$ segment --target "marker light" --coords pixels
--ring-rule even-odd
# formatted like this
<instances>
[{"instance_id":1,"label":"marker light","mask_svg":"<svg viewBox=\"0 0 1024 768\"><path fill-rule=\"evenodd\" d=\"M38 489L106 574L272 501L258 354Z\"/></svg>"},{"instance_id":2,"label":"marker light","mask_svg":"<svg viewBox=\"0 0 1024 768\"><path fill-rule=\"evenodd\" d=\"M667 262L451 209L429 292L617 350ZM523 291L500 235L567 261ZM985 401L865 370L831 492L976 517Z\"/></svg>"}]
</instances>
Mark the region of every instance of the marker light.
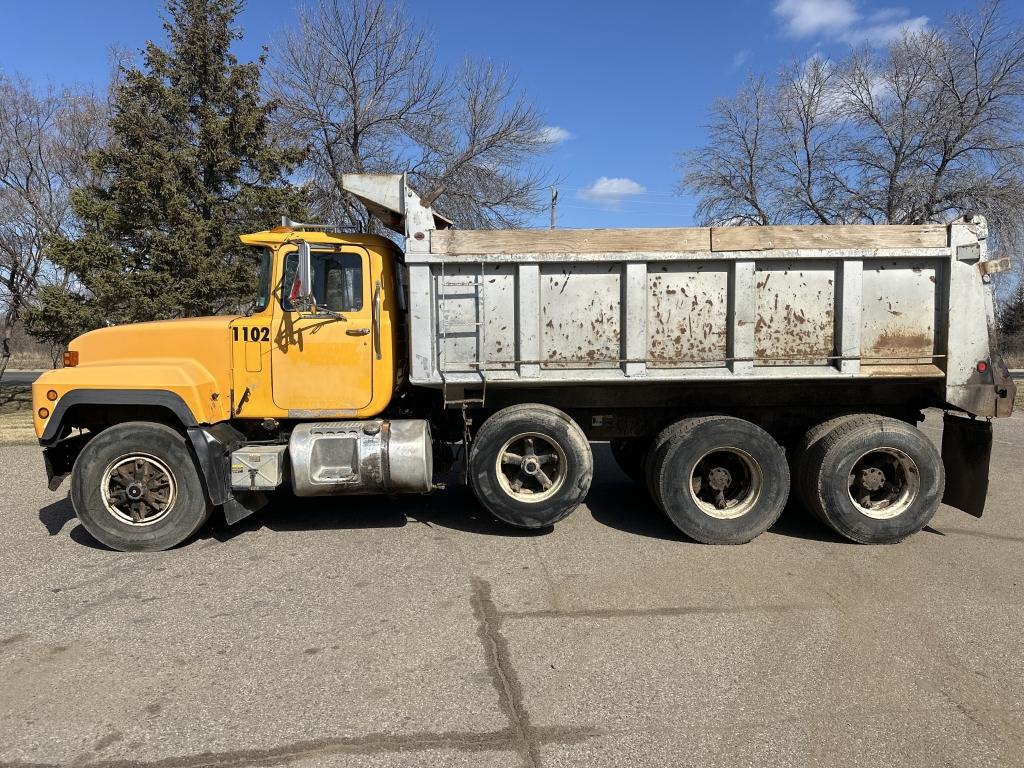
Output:
<instances>
[{"instance_id":1,"label":"marker light","mask_svg":"<svg viewBox=\"0 0 1024 768\"><path fill-rule=\"evenodd\" d=\"M73 367L78 365L79 361L79 353L76 351L65 351L63 357L64 367Z\"/></svg>"},{"instance_id":2,"label":"marker light","mask_svg":"<svg viewBox=\"0 0 1024 768\"><path fill-rule=\"evenodd\" d=\"M38 409L38 415L40 419L46 419L49 417L50 413L48 409L44 407Z\"/></svg>"},{"instance_id":3,"label":"marker light","mask_svg":"<svg viewBox=\"0 0 1024 768\"><path fill-rule=\"evenodd\" d=\"M58 400L58 393L54 390L49 390L46 394L47 399L52 402Z\"/></svg>"},{"instance_id":4,"label":"marker light","mask_svg":"<svg viewBox=\"0 0 1024 768\"><path fill-rule=\"evenodd\" d=\"M985 361L979 361L976 366L977 371L980 373L985 373L988 368L988 363Z\"/></svg>"}]
</instances>

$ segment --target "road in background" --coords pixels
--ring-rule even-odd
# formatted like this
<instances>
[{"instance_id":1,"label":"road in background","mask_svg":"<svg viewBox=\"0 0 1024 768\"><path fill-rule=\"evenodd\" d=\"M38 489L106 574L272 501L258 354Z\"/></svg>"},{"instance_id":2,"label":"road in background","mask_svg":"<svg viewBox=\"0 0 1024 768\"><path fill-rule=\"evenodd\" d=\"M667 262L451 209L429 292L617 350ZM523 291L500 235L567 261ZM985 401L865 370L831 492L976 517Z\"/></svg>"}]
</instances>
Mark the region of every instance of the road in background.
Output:
<instances>
[{"instance_id":1,"label":"road in background","mask_svg":"<svg viewBox=\"0 0 1024 768\"><path fill-rule=\"evenodd\" d=\"M970 766L1021 765L1024 754L1024 516L1017 480L1024 472L1024 417L997 420L989 510L980 521L944 507L927 530L896 546L858 546L840 540L798 508L790 508L772 530L747 546L702 546L683 539L613 465L604 445L595 446L598 466L588 504L547 533L529 534L500 526L480 511L469 492L459 486L429 497L304 499L280 496L264 511L232 528L219 522L190 544L162 554L121 554L102 549L76 521L65 491L47 492L38 447L0 447L0 519L6 536L0 566L0 767L82 765L97 768L243 768L249 766L545 766ZM937 439L942 424L933 417L925 431Z\"/></svg>"},{"instance_id":2,"label":"road in background","mask_svg":"<svg viewBox=\"0 0 1024 768\"><path fill-rule=\"evenodd\" d=\"M16 371L9 370L4 373L2 380L0 378L0 387L13 386L23 386L32 384L42 373L42 371Z\"/></svg>"}]
</instances>

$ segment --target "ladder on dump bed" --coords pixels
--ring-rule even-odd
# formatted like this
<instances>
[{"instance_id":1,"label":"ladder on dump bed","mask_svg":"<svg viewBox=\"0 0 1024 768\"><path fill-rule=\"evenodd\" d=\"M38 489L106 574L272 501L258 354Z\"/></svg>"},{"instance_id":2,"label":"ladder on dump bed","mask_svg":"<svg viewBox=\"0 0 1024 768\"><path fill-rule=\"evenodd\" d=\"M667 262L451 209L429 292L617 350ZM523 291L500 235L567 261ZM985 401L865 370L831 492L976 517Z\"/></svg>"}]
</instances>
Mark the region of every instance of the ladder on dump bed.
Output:
<instances>
[{"instance_id":1,"label":"ladder on dump bed","mask_svg":"<svg viewBox=\"0 0 1024 768\"><path fill-rule=\"evenodd\" d=\"M438 369L442 384L444 407L482 407L485 401L487 380L485 368L486 340L485 264L480 262L480 274L461 276L458 281L445 273L445 262L441 260L439 269L435 276L436 316L436 336ZM473 334L476 344L474 359L463 363L470 368L475 368L481 383L481 393L479 398L465 398L465 385L460 381L457 386L449 381L448 375L455 372L448 369L447 351L449 334ZM471 320L459 319L454 323L449 316L451 309L449 303L457 299L462 300L472 299L473 311L468 314ZM449 387L451 383L457 396L449 399ZM473 278L467 281L464 277Z\"/></svg>"}]
</instances>

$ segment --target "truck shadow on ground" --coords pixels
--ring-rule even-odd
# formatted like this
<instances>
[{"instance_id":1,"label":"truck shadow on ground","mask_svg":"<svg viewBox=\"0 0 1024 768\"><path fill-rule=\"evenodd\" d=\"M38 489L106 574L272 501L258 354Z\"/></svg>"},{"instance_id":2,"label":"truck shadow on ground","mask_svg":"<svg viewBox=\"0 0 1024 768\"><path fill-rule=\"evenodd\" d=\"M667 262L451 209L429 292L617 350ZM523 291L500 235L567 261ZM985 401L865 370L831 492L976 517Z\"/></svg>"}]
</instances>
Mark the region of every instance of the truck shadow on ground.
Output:
<instances>
[{"instance_id":1,"label":"truck shadow on ground","mask_svg":"<svg viewBox=\"0 0 1024 768\"><path fill-rule=\"evenodd\" d=\"M496 520L480 507L470 489L460 484L456 468L445 491L426 496L393 496L383 504L380 496L297 498L285 489L274 493L266 507L234 525L228 525L217 511L198 538L226 542L243 534L264 528L275 531L353 530L371 528L400 528L410 524L425 524L483 536L520 537L544 536L552 531L552 527L533 530L518 529ZM689 543L694 543L675 528L653 503L645 490L635 485L619 470L605 445L594 445L595 479L586 504L593 519L604 526L633 535ZM846 543L817 520L796 501L791 501L771 533L793 538L836 543ZM70 499L66 497L39 510L39 519L50 536L58 536L75 517ZM77 523L68 535L76 543L92 548L107 549Z\"/></svg>"},{"instance_id":2,"label":"truck shadow on ground","mask_svg":"<svg viewBox=\"0 0 1024 768\"><path fill-rule=\"evenodd\" d=\"M487 536L524 537L543 535L551 531L550 527L537 530L521 530L497 521L478 506L471 491L464 487L450 487L446 490L427 496L360 496L309 498L297 498L287 490L275 492L266 507L230 527L220 515L216 515L202 535L226 542L246 532L264 528L274 531L337 530L375 528L400 528L409 524L425 524Z\"/></svg>"},{"instance_id":3,"label":"truck shadow on ground","mask_svg":"<svg viewBox=\"0 0 1024 768\"><path fill-rule=\"evenodd\" d=\"M618 468L606 445L594 445L595 469L595 482L587 499L587 506L596 521L611 528L635 535L691 543L696 543L678 530L653 502L646 489L636 485ZM792 538L833 543L851 544L824 525L795 498L791 498L779 519L768 532Z\"/></svg>"},{"instance_id":4,"label":"truck shadow on ground","mask_svg":"<svg viewBox=\"0 0 1024 768\"><path fill-rule=\"evenodd\" d=\"M61 534L69 522L76 520L75 512L69 497L65 497L60 500L52 503L40 509L37 516L46 529L49 536L54 537ZM112 550L94 539L81 524L76 522L68 534L70 539L76 543L90 548L108 551Z\"/></svg>"}]
</instances>

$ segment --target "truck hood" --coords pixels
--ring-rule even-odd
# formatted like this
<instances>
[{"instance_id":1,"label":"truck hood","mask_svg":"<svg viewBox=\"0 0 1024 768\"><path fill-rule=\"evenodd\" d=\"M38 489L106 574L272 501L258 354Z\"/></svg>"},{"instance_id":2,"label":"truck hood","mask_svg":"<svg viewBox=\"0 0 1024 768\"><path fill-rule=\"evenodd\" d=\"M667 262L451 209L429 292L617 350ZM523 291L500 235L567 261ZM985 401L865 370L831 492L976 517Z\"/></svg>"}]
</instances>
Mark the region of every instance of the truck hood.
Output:
<instances>
[{"instance_id":1,"label":"truck hood","mask_svg":"<svg viewBox=\"0 0 1024 768\"><path fill-rule=\"evenodd\" d=\"M211 370L229 366L230 354L229 328L236 315L179 319L132 324L98 329L82 335L70 343L69 350L79 352L79 366L118 363L142 359L175 358L191 358Z\"/></svg>"},{"instance_id":2,"label":"truck hood","mask_svg":"<svg viewBox=\"0 0 1024 768\"><path fill-rule=\"evenodd\" d=\"M128 391L135 390L170 393L178 397L198 423L215 423L231 417L231 345L230 326L237 316L218 316L142 323L104 328L87 333L70 342L69 350L78 353L78 365L45 372L33 385L34 416L37 436L43 437L47 416L40 416L39 410L60 407L67 393L75 391L80 402L87 402L91 392L102 398L116 392L127 403L134 402Z\"/></svg>"}]
</instances>

